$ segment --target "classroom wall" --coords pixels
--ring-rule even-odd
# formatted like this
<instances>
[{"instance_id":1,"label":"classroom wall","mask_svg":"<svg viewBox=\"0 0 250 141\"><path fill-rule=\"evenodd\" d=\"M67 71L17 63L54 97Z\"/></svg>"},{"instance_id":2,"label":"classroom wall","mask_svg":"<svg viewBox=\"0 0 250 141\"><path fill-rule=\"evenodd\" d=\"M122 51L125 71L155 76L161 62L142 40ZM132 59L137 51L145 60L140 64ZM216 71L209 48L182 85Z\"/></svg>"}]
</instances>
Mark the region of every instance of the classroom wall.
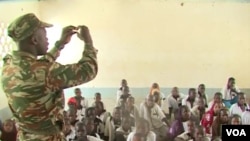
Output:
<instances>
[{"instance_id":1,"label":"classroom wall","mask_svg":"<svg viewBox=\"0 0 250 141\"><path fill-rule=\"evenodd\" d=\"M204 83L210 88L221 88L230 76L235 77L239 86L243 88L249 88L250 54L250 3L245 1L221 1L217 2L213 1L177 1L171 0L167 1L163 0L93 0L89 1L85 0L74 0L70 1L64 0L49 0L47 1L42 1L40 7L41 13L41 17L47 21L55 24L55 28L48 29L48 33L52 44L58 39L60 34L60 28L69 25L75 25L86 24L89 28L92 35L95 47L98 48L99 73L95 79L84 86L89 87L108 87L119 86L121 78L126 78L132 87L149 87L153 82L157 82L163 87L169 87L176 86L188 88L196 86L200 83ZM76 36L72 41L62 52L58 60L61 64L74 63L79 59L83 48L83 43L78 40Z\"/></svg>"},{"instance_id":2,"label":"classroom wall","mask_svg":"<svg viewBox=\"0 0 250 141\"><path fill-rule=\"evenodd\" d=\"M184 94L191 87L197 87L198 84L202 83L206 84L210 99L214 92L220 90L226 83L228 77L232 76L236 78L238 86L248 93L250 93L249 84L250 84L248 72L250 71L250 5L249 0L219 0L215 1L203 0L177 0L104 0L53 0L27 1L5 2L0 2L0 20L7 22L24 13L33 12L41 19L54 24L53 28L48 29L48 35L51 48L55 41L59 39L62 27L69 25L79 25L84 24L88 26L92 35L95 47L99 50L98 54L99 70L97 77L92 81L86 84L79 86L83 90L83 94L91 101L95 92L102 92L104 101L113 103L108 107L110 111L114 104L114 98L121 79L125 78L127 79L135 97L139 97L139 103L147 93L150 87L153 82L158 82L166 95L170 92L171 87L176 86L180 87ZM61 53L57 61L63 64L73 63L79 60L83 48L83 44L77 37L73 37L72 40ZM2 93L0 96L0 118L10 116L5 97ZM66 98L73 96L73 88L65 90Z\"/></svg>"}]
</instances>

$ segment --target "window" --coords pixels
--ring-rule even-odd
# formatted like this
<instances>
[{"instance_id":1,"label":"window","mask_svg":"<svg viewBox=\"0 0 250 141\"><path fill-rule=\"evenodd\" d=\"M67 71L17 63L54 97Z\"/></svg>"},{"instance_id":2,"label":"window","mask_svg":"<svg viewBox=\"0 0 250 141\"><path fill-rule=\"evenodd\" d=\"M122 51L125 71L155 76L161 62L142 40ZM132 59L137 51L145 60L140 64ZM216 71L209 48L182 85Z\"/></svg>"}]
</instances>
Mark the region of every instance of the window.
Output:
<instances>
[{"instance_id":1,"label":"window","mask_svg":"<svg viewBox=\"0 0 250 141\"><path fill-rule=\"evenodd\" d=\"M7 34L7 30L8 24L3 22L0 22L0 66L2 69L3 63L3 58L4 58L6 54L10 54L14 48L15 46L14 42L12 40Z\"/></svg>"}]
</instances>

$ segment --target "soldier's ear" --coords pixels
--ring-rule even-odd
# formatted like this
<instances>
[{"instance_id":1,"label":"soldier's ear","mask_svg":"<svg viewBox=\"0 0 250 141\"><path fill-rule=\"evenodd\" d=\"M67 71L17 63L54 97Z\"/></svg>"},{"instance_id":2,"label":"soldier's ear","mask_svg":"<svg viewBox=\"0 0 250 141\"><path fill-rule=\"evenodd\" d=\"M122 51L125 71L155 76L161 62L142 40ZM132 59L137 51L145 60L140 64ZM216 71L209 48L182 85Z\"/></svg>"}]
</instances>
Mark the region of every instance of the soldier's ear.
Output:
<instances>
[{"instance_id":1,"label":"soldier's ear","mask_svg":"<svg viewBox=\"0 0 250 141\"><path fill-rule=\"evenodd\" d=\"M37 45L38 43L37 37L34 33L32 36L31 34L30 41L32 45Z\"/></svg>"}]
</instances>

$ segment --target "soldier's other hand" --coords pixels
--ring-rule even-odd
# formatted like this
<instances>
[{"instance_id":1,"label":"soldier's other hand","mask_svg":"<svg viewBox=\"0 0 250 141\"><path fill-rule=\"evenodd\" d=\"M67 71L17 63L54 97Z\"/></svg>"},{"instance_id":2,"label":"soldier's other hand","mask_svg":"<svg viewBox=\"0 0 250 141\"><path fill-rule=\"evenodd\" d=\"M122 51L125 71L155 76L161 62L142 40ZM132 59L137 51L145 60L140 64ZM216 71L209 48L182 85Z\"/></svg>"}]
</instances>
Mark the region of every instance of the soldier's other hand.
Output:
<instances>
[{"instance_id":1,"label":"soldier's other hand","mask_svg":"<svg viewBox=\"0 0 250 141\"><path fill-rule=\"evenodd\" d=\"M65 45L66 44L70 42L72 35L76 33L77 27L70 25L71 26L64 27L62 31L62 36L61 34L60 42Z\"/></svg>"},{"instance_id":2,"label":"soldier's other hand","mask_svg":"<svg viewBox=\"0 0 250 141\"><path fill-rule=\"evenodd\" d=\"M77 34L79 38L80 39L84 41L86 43L84 44L92 45L93 44L91 36L89 30L87 26L81 25L82 26L78 26L79 30L79 32Z\"/></svg>"}]
</instances>

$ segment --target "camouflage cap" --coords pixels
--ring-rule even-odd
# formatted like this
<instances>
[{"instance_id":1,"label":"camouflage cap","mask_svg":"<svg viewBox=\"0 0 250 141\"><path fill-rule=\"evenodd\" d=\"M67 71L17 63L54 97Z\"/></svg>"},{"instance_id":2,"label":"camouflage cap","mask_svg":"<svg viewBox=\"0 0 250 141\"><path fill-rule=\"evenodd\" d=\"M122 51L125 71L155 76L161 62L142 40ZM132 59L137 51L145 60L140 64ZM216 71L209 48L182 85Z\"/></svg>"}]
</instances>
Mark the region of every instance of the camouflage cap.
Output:
<instances>
[{"instance_id":1,"label":"camouflage cap","mask_svg":"<svg viewBox=\"0 0 250 141\"><path fill-rule=\"evenodd\" d=\"M8 36L9 36L15 41L20 41L28 37L33 34L35 30L36 30L40 27L51 27L54 25L50 24L40 21L33 13L29 13L19 17L12 22L8 27L7 33L8 31Z\"/></svg>"}]
</instances>

